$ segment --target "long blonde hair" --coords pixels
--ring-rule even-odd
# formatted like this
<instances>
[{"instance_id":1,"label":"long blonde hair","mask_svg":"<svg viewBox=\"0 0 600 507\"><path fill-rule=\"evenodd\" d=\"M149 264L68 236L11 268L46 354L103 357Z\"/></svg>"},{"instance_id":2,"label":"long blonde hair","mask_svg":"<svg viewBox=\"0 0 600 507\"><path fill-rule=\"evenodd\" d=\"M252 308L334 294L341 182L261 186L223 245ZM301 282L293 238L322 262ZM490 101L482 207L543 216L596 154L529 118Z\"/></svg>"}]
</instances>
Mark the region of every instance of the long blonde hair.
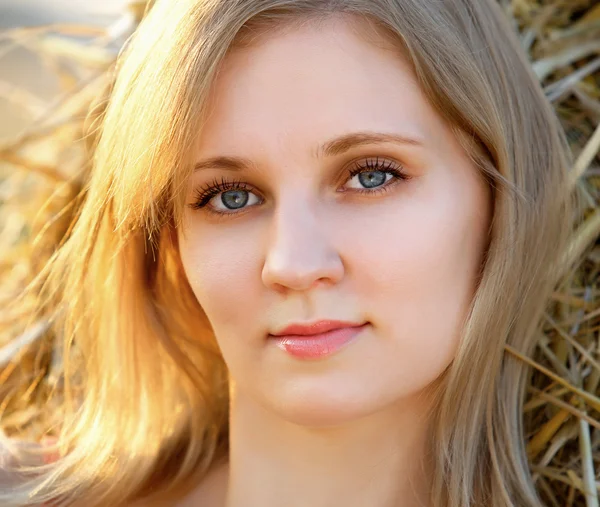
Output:
<instances>
[{"instance_id":1,"label":"long blonde hair","mask_svg":"<svg viewBox=\"0 0 600 507\"><path fill-rule=\"evenodd\" d=\"M228 455L228 374L206 316L189 286L179 258L176 233L182 214L184 186L191 172L191 152L207 110L207 93L227 52L297 23L315 22L328 16L348 16L383 33L407 56L429 101L455 132L493 190L493 221L479 285L455 360L445 373L435 413L435 473L431 479L431 503L437 507L520 507L541 505L527 466L520 413L528 374L527 366L504 353L506 344L527 356L533 351L543 309L556 280L573 221L567 171L571 164L568 146L558 121L499 7L492 0L157 0L120 56L119 69L102 122L91 172L78 204L72 229L28 291L37 295L36 314L50 317L53 331L64 338L65 391L59 444L62 457L53 464L37 468L10 491L0 491L1 505L31 505L57 497L66 505L113 505L159 492L165 493L201 479L214 463Z\"/></svg>"}]
</instances>

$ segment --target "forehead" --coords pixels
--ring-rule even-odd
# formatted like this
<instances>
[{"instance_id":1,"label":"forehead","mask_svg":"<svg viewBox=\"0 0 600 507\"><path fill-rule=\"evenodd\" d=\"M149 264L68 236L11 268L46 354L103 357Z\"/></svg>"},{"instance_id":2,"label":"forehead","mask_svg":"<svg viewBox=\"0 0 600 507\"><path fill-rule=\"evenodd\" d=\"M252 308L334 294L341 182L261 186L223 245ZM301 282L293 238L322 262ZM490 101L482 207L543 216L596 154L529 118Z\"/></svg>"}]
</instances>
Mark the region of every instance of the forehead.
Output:
<instances>
[{"instance_id":1,"label":"forehead","mask_svg":"<svg viewBox=\"0 0 600 507\"><path fill-rule=\"evenodd\" d=\"M339 18L315 23L307 23L261 37L256 43L246 47L233 49L224 60L212 87L209 99L210 112L198 141L200 153L208 155L250 155L254 152L281 148L305 150L320 143L323 139L353 131L365 130L398 132L408 137L431 139L436 136L440 121L422 93L410 66L397 47L392 47L386 39L359 22Z\"/></svg>"}]
</instances>

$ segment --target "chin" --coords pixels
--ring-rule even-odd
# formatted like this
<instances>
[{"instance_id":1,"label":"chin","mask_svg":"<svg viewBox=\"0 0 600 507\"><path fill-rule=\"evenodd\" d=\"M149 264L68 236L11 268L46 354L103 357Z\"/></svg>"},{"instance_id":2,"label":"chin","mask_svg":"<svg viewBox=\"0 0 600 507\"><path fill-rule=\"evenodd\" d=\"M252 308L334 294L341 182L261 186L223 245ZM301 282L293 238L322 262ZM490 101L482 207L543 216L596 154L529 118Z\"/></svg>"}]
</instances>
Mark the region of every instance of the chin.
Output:
<instances>
[{"instance_id":1,"label":"chin","mask_svg":"<svg viewBox=\"0 0 600 507\"><path fill-rule=\"evenodd\" d=\"M320 428L336 426L356 420L371 414L383 408L375 406L372 399L364 399L352 393L327 394L322 392L302 396L298 395L294 397L288 396L284 397L284 402L272 405L272 410L278 413L280 417L291 423L302 426Z\"/></svg>"}]
</instances>

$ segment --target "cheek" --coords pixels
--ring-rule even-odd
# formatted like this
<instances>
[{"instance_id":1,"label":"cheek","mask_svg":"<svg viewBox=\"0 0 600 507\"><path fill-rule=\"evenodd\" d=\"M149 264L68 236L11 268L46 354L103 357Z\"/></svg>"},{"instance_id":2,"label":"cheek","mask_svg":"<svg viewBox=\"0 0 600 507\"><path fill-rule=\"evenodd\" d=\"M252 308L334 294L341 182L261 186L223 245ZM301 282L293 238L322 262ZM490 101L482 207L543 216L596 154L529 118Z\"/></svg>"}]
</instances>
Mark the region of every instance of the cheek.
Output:
<instances>
[{"instance_id":1,"label":"cheek","mask_svg":"<svg viewBox=\"0 0 600 507\"><path fill-rule=\"evenodd\" d=\"M211 232L202 230L196 230L191 226L185 240L180 240L180 252L186 275L197 299L205 312L218 337L228 335L228 329L234 330L242 322L249 322L256 313L252 304L258 300L257 283L260 283L260 275L256 267L260 246L257 241L257 236L248 230ZM232 318L232 310L235 310L235 318Z\"/></svg>"},{"instance_id":2,"label":"cheek","mask_svg":"<svg viewBox=\"0 0 600 507\"><path fill-rule=\"evenodd\" d=\"M392 204L396 206L394 213L381 214L382 219L373 227L361 227L364 232L361 241L352 252L349 262L356 276L357 292L368 306L375 324L383 336L391 337L391 346L406 367L401 374L414 379L432 380L451 362L457 348L463 321L466 317L474 294L476 278L480 265L487 224L481 189L464 182L447 185L429 188Z\"/></svg>"}]
</instances>

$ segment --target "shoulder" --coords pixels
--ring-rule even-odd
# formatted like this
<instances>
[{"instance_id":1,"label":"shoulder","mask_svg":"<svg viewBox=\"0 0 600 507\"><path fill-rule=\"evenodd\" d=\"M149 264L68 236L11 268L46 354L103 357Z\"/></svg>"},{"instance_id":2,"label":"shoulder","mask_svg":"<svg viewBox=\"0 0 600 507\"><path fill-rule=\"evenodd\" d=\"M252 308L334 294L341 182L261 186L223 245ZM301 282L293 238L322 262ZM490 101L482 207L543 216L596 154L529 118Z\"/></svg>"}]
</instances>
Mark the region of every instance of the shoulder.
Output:
<instances>
[{"instance_id":1,"label":"shoulder","mask_svg":"<svg viewBox=\"0 0 600 507\"><path fill-rule=\"evenodd\" d=\"M203 481L176 504L172 507L194 507L198 505L200 501L208 507L225 507L227 488L229 477L229 463L225 462L217 466L207 474Z\"/></svg>"},{"instance_id":2,"label":"shoulder","mask_svg":"<svg viewBox=\"0 0 600 507\"><path fill-rule=\"evenodd\" d=\"M224 507L226 499L227 487L229 476L229 464L226 462L214 467L196 487L171 499L150 502L142 500L124 505L123 507L196 507L200 505L208 507Z\"/></svg>"}]
</instances>

